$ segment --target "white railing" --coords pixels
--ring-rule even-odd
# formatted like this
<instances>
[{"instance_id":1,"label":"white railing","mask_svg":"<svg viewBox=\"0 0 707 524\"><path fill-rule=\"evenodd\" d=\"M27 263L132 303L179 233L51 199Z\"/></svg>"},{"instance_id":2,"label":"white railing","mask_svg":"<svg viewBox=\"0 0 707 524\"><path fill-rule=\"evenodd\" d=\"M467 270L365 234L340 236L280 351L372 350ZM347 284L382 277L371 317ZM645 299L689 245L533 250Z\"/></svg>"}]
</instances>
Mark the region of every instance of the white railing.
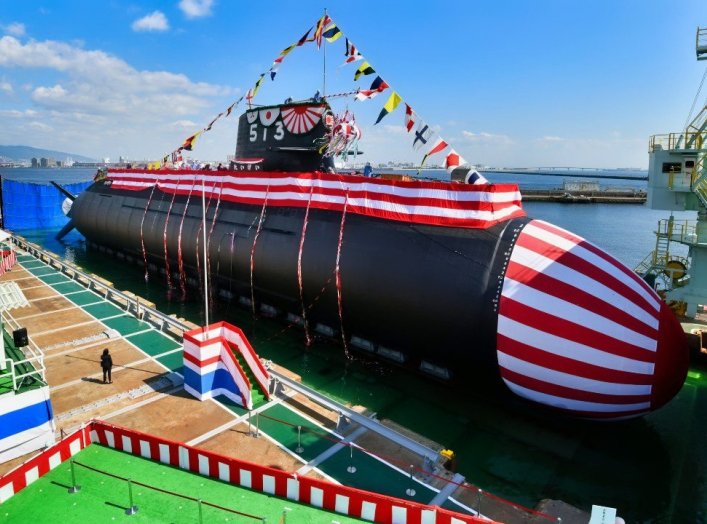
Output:
<instances>
[{"instance_id":1,"label":"white railing","mask_svg":"<svg viewBox=\"0 0 707 524\"><path fill-rule=\"evenodd\" d=\"M16 391L22 384L25 378L33 377L39 379L46 384L46 368L44 362L44 352L39 348L29 336L29 345L21 348L17 348L25 358L18 361L6 358L5 363L9 366L13 384L13 390ZM12 331L20 329L20 325L8 311L3 311L0 313L4 325L9 327ZM24 364L30 365L33 369L25 373L19 373L15 370Z\"/></svg>"},{"instance_id":2,"label":"white railing","mask_svg":"<svg viewBox=\"0 0 707 524\"><path fill-rule=\"evenodd\" d=\"M192 328L185 328L185 324L177 319L163 313L152 307L140 302L138 297L132 296L121 291L114 289L111 284L102 282L93 275L87 274L76 267L44 251L21 238L12 237L12 241L19 247L88 289L96 292L107 300L123 308L129 313L134 314L137 318L150 324L158 330L168 332L170 328L175 331L177 336L181 336L181 332Z\"/></svg>"}]
</instances>

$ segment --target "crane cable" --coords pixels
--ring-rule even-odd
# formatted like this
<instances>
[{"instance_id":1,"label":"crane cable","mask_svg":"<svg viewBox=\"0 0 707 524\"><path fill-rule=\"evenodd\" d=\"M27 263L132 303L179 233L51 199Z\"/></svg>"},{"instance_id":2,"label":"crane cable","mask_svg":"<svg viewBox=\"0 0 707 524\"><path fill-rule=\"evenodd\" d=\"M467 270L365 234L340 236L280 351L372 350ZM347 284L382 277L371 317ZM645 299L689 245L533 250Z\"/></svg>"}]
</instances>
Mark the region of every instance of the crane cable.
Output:
<instances>
[{"instance_id":1,"label":"crane cable","mask_svg":"<svg viewBox=\"0 0 707 524\"><path fill-rule=\"evenodd\" d=\"M704 73L696 94L693 100L691 108L686 120L684 127L686 131L689 124L694 110L698 99L702 90L705 80L707 77L707 65ZM707 104L707 99L705 100L706 104Z\"/></svg>"}]
</instances>

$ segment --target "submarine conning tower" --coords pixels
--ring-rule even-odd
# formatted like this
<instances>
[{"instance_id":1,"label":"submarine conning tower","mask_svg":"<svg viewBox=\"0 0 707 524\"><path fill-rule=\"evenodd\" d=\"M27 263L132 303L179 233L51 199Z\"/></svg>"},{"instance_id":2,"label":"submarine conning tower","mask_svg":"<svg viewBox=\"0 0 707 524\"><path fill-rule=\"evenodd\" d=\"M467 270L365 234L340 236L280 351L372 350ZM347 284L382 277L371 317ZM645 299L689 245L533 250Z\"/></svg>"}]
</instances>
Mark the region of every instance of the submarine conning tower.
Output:
<instances>
[{"instance_id":1,"label":"submarine conning tower","mask_svg":"<svg viewBox=\"0 0 707 524\"><path fill-rule=\"evenodd\" d=\"M299 172L326 170L327 161L321 151L334 120L330 108L326 102L311 99L306 101L290 102L277 105L255 107L245 111L239 119L235 160L233 164L234 169L241 170Z\"/></svg>"}]
</instances>

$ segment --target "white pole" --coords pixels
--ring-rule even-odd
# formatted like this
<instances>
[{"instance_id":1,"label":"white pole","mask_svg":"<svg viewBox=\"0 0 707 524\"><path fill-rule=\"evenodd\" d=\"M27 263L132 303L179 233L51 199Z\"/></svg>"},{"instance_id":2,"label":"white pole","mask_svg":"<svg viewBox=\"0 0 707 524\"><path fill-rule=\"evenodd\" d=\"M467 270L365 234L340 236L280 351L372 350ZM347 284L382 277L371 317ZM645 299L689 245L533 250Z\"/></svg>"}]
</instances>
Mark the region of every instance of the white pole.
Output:
<instances>
[{"instance_id":1,"label":"white pole","mask_svg":"<svg viewBox=\"0 0 707 524\"><path fill-rule=\"evenodd\" d=\"M208 276L207 253L207 249L206 242L207 238L206 231L206 216L205 193L205 174L202 179L202 218L203 240L203 254L204 290L205 312L205 327L209 325L209 312L208 289Z\"/></svg>"}]
</instances>

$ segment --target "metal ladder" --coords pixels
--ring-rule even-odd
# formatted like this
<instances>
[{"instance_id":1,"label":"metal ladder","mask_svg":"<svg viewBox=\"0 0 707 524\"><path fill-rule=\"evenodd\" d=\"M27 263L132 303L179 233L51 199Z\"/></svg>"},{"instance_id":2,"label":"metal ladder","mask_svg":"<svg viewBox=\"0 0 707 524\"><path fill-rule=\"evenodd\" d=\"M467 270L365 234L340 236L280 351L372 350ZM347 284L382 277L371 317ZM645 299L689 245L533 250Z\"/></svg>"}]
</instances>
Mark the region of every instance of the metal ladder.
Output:
<instances>
[{"instance_id":1,"label":"metal ladder","mask_svg":"<svg viewBox=\"0 0 707 524\"><path fill-rule=\"evenodd\" d=\"M707 209L707 171L705 163L705 159L706 155L703 154L699 156L695 166L695 173L697 173L697 177L692 184L692 190L698 198L703 206Z\"/></svg>"},{"instance_id":2,"label":"metal ladder","mask_svg":"<svg viewBox=\"0 0 707 524\"><path fill-rule=\"evenodd\" d=\"M655 249L646 256L638 265L634 270L640 277L645 277L650 274L657 274L666 269L666 266L670 258L669 249L672 236L672 223L668 219L664 232L661 227L662 219L658 224L656 235L656 242Z\"/></svg>"}]
</instances>

